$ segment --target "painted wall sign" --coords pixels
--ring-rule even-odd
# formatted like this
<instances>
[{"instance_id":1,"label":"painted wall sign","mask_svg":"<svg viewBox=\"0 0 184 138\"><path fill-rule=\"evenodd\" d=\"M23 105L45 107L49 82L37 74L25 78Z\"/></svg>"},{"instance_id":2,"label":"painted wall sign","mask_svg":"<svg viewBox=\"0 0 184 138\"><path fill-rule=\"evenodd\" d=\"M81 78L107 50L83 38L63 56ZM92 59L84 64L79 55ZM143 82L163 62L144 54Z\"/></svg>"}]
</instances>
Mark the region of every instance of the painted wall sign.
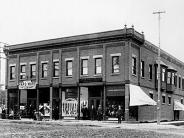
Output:
<instances>
[{"instance_id":1,"label":"painted wall sign","mask_svg":"<svg viewBox=\"0 0 184 138\"><path fill-rule=\"evenodd\" d=\"M36 89L36 82L34 82L30 80L26 81L23 81L19 83L19 89Z\"/></svg>"}]
</instances>

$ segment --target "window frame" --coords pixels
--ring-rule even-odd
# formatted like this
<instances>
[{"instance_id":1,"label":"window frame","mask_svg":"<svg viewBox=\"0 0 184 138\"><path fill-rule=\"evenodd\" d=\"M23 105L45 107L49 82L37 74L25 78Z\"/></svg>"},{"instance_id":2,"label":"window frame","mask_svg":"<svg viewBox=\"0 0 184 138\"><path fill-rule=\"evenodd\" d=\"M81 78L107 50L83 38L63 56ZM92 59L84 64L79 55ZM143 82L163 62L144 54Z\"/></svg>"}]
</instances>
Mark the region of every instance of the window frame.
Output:
<instances>
[{"instance_id":1,"label":"window frame","mask_svg":"<svg viewBox=\"0 0 184 138\"><path fill-rule=\"evenodd\" d=\"M161 77L162 75L161 81L164 82L166 81L166 70L167 69L163 68L162 68L161 72L162 70L162 74Z\"/></svg>"},{"instance_id":2,"label":"window frame","mask_svg":"<svg viewBox=\"0 0 184 138\"><path fill-rule=\"evenodd\" d=\"M87 76L88 74L88 58L82 58L81 61L81 75L83 76ZM84 60L86 62L86 66L84 66Z\"/></svg>"},{"instance_id":3,"label":"window frame","mask_svg":"<svg viewBox=\"0 0 184 138\"><path fill-rule=\"evenodd\" d=\"M59 64L59 60L54 60L53 63L53 77L59 77ZM58 66L58 69L57 67ZM57 64L58 64L58 65L57 65Z\"/></svg>"},{"instance_id":4,"label":"window frame","mask_svg":"<svg viewBox=\"0 0 184 138\"><path fill-rule=\"evenodd\" d=\"M9 71L10 75L9 79L11 80L15 80L16 78L16 65L11 65L9 66L10 72ZM12 71L13 69L14 67L14 72Z\"/></svg>"},{"instance_id":5,"label":"window frame","mask_svg":"<svg viewBox=\"0 0 184 138\"><path fill-rule=\"evenodd\" d=\"M70 60L66 60L66 76L68 77L72 77L73 73L73 60L71 58ZM71 67L69 69L69 63L71 63ZM69 74L70 71L68 70L71 70L71 74Z\"/></svg>"},{"instance_id":6,"label":"window frame","mask_svg":"<svg viewBox=\"0 0 184 138\"><path fill-rule=\"evenodd\" d=\"M137 75L137 60L136 56L132 56L132 75Z\"/></svg>"},{"instance_id":7,"label":"window frame","mask_svg":"<svg viewBox=\"0 0 184 138\"><path fill-rule=\"evenodd\" d=\"M164 93L162 96L162 104L166 104L166 95Z\"/></svg>"},{"instance_id":8,"label":"window frame","mask_svg":"<svg viewBox=\"0 0 184 138\"><path fill-rule=\"evenodd\" d=\"M141 77L144 78L145 76L145 61L141 60Z\"/></svg>"},{"instance_id":9,"label":"window frame","mask_svg":"<svg viewBox=\"0 0 184 138\"><path fill-rule=\"evenodd\" d=\"M41 63L42 65L42 73L41 77L44 78L48 77L48 62L43 62ZM44 65L46 65L46 70L44 66Z\"/></svg>"},{"instance_id":10,"label":"window frame","mask_svg":"<svg viewBox=\"0 0 184 138\"><path fill-rule=\"evenodd\" d=\"M119 55L115 55L113 56L112 57L112 74L119 74L120 72L120 56ZM114 62L115 60L113 59L116 59L117 57L117 63L115 65ZM114 67L117 66L117 68Z\"/></svg>"},{"instance_id":11,"label":"window frame","mask_svg":"<svg viewBox=\"0 0 184 138\"><path fill-rule=\"evenodd\" d=\"M36 78L36 67L36 63L30 63L30 78ZM33 71L33 66L35 66L35 71ZM34 74L35 72L35 75L32 74Z\"/></svg>"},{"instance_id":12,"label":"window frame","mask_svg":"<svg viewBox=\"0 0 184 138\"><path fill-rule=\"evenodd\" d=\"M95 57L95 75L101 75L102 73L102 58L101 57L97 57L96 59ZM100 60L100 66L97 66L97 60ZM100 72L98 72L98 68L100 68Z\"/></svg>"},{"instance_id":13,"label":"window frame","mask_svg":"<svg viewBox=\"0 0 184 138\"><path fill-rule=\"evenodd\" d=\"M152 64L149 64L149 80L152 80L153 78L153 74L152 71L153 73L153 68Z\"/></svg>"},{"instance_id":14,"label":"window frame","mask_svg":"<svg viewBox=\"0 0 184 138\"><path fill-rule=\"evenodd\" d=\"M168 97L168 105L171 105L172 101L172 99L170 95Z\"/></svg>"},{"instance_id":15,"label":"window frame","mask_svg":"<svg viewBox=\"0 0 184 138\"><path fill-rule=\"evenodd\" d=\"M26 64L24 63L23 65L21 62L20 67L20 79L22 80L26 79ZM24 66L24 71L23 69Z\"/></svg>"}]
</instances>

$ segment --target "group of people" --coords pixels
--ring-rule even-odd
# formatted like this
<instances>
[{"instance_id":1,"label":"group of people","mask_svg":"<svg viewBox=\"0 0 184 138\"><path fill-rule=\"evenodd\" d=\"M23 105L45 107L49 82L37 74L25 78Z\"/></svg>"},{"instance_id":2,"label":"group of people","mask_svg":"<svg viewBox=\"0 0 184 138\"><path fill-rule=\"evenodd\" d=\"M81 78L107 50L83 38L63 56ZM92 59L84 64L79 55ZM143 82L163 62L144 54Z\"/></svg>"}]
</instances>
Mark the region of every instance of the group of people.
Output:
<instances>
[{"instance_id":1,"label":"group of people","mask_svg":"<svg viewBox=\"0 0 184 138\"><path fill-rule=\"evenodd\" d=\"M85 120L89 119L94 120L98 119L96 120L101 121L103 118L103 112L102 107L100 104L96 110L93 104L89 110L86 105L84 105L81 110L82 114L82 119ZM121 121L124 115L124 113L120 105L119 105L117 109L112 106L112 108L108 109L107 110L106 115L107 117L110 113L111 115L111 117L117 117L118 119L118 123L121 123Z\"/></svg>"},{"instance_id":2,"label":"group of people","mask_svg":"<svg viewBox=\"0 0 184 138\"><path fill-rule=\"evenodd\" d=\"M89 110L86 105L84 105L81 110L82 114L82 119L85 120L89 119L93 120L97 120L96 119L100 121L101 121L103 117L103 113L101 105L100 104L97 110L94 106L93 104Z\"/></svg>"}]
</instances>

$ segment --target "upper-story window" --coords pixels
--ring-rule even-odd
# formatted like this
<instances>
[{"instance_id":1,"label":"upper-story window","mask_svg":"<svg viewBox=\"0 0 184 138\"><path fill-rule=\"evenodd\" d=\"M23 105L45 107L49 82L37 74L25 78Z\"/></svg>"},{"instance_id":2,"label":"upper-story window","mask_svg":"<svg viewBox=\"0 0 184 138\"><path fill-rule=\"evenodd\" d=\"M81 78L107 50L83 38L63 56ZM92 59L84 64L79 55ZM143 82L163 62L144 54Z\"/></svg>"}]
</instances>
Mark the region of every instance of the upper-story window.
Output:
<instances>
[{"instance_id":1,"label":"upper-story window","mask_svg":"<svg viewBox=\"0 0 184 138\"><path fill-rule=\"evenodd\" d=\"M181 104L183 104L183 98L181 98Z\"/></svg>"},{"instance_id":2,"label":"upper-story window","mask_svg":"<svg viewBox=\"0 0 184 138\"><path fill-rule=\"evenodd\" d=\"M145 75L144 71L145 73L144 68L145 65L144 61L141 60L141 77L143 77L145 76L144 73Z\"/></svg>"},{"instance_id":3,"label":"upper-story window","mask_svg":"<svg viewBox=\"0 0 184 138\"><path fill-rule=\"evenodd\" d=\"M134 55L132 58L132 74L135 75L136 75L136 57Z\"/></svg>"},{"instance_id":4,"label":"upper-story window","mask_svg":"<svg viewBox=\"0 0 184 138\"><path fill-rule=\"evenodd\" d=\"M71 60L67 60L66 63L66 76L72 76L73 72L72 68L73 69L72 67L73 61Z\"/></svg>"},{"instance_id":5,"label":"upper-story window","mask_svg":"<svg viewBox=\"0 0 184 138\"><path fill-rule=\"evenodd\" d=\"M88 75L88 59L82 59L81 62L81 75Z\"/></svg>"},{"instance_id":6,"label":"upper-story window","mask_svg":"<svg viewBox=\"0 0 184 138\"><path fill-rule=\"evenodd\" d=\"M168 96L168 104L171 105L171 96Z\"/></svg>"},{"instance_id":7,"label":"upper-story window","mask_svg":"<svg viewBox=\"0 0 184 138\"><path fill-rule=\"evenodd\" d=\"M113 56L112 59L112 73L119 73L120 71L120 65L119 60L119 56Z\"/></svg>"},{"instance_id":8,"label":"upper-story window","mask_svg":"<svg viewBox=\"0 0 184 138\"><path fill-rule=\"evenodd\" d=\"M166 103L166 99L164 93L162 96L162 104L165 104Z\"/></svg>"},{"instance_id":9,"label":"upper-story window","mask_svg":"<svg viewBox=\"0 0 184 138\"><path fill-rule=\"evenodd\" d=\"M184 91L184 78L182 78L182 88Z\"/></svg>"},{"instance_id":10,"label":"upper-story window","mask_svg":"<svg viewBox=\"0 0 184 138\"><path fill-rule=\"evenodd\" d=\"M153 65L149 64L149 78L151 81L152 77L152 66Z\"/></svg>"},{"instance_id":11,"label":"upper-story window","mask_svg":"<svg viewBox=\"0 0 184 138\"><path fill-rule=\"evenodd\" d=\"M175 74L174 79L174 84L176 88L177 86L177 74Z\"/></svg>"},{"instance_id":12,"label":"upper-story window","mask_svg":"<svg viewBox=\"0 0 184 138\"><path fill-rule=\"evenodd\" d=\"M95 74L102 74L102 58L95 58Z\"/></svg>"},{"instance_id":13,"label":"upper-story window","mask_svg":"<svg viewBox=\"0 0 184 138\"><path fill-rule=\"evenodd\" d=\"M15 73L16 75L15 68L16 66L15 65L11 65L10 68L10 80L14 80L15 78Z\"/></svg>"},{"instance_id":14,"label":"upper-story window","mask_svg":"<svg viewBox=\"0 0 184 138\"><path fill-rule=\"evenodd\" d=\"M47 62L43 62L42 65L42 78L44 78L48 76L48 63Z\"/></svg>"},{"instance_id":15,"label":"upper-story window","mask_svg":"<svg viewBox=\"0 0 184 138\"><path fill-rule=\"evenodd\" d=\"M154 99L153 98L153 92L151 90L149 93L150 98Z\"/></svg>"},{"instance_id":16,"label":"upper-story window","mask_svg":"<svg viewBox=\"0 0 184 138\"><path fill-rule=\"evenodd\" d=\"M26 79L26 64L21 64L20 67L20 79Z\"/></svg>"},{"instance_id":17,"label":"upper-story window","mask_svg":"<svg viewBox=\"0 0 184 138\"><path fill-rule=\"evenodd\" d=\"M59 75L59 61L54 61L53 64L53 77L58 77Z\"/></svg>"},{"instance_id":18,"label":"upper-story window","mask_svg":"<svg viewBox=\"0 0 184 138\"><path fill-rule=\"evenodd\" d=\"M172 82L171 82L174 86L175 78L175 74L176 73L172 72Z\"/></svg>"},{"instance_id":19,"label":"upper-story window","mask_svg":"<svg viewBox=\"0 0 184 138\"><path fill-rule=\"evenodd\" d=\"M168 72L167 75L167 84L171 84L171 72Z\"/></svg>"},{"instance_id":20,"label":"upper-story window","mask_svg":"<svg viewBox=\"0 0 184 138\"><path fill-rule=\"evenodd\" d=\"M36 78L36 63L31 63L30 66L30 78Z\"/></svg>"},{"instance_id":21,"label":"upper-story window","mask_svg":"<svg viewBox=\"0 0 184 138\"><path fill-rule=\"evenodd\" d=\"M179 76L179 83L178 81L179 85L179 88L181 88L181 76Z\"/></svg>"},{"instance_id":22,"label":"upper-story window","mask_svg":"<svg viewBox=\"0 0 184 138\"><path fill-rule=\"evenodd\" d=\"M165 78L166 70L165 68L164 68L162 68L162 82L166 82L165 81L166 76Z\"/></svg>"}]
</instances>

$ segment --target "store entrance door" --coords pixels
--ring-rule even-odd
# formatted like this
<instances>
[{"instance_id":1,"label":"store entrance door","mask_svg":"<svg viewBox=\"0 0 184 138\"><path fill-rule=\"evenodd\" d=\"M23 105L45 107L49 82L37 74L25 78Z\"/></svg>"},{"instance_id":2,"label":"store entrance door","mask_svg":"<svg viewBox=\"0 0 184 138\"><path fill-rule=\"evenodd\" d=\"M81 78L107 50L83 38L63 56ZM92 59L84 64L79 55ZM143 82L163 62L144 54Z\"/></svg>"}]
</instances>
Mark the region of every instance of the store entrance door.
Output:
<instances>
[{"instance_id":1,"label":"store entrance door","mask_svg":"<svg viewBox=\"0 0 184 138\"><path fill-rule=\"evenodd\" d=\"M102 101L100 97L90 97L89 100L89 106L91 109L92 105L93 105L95 109L98 109L99 105L102 105Z\"/></svg>"}]
</instances>

